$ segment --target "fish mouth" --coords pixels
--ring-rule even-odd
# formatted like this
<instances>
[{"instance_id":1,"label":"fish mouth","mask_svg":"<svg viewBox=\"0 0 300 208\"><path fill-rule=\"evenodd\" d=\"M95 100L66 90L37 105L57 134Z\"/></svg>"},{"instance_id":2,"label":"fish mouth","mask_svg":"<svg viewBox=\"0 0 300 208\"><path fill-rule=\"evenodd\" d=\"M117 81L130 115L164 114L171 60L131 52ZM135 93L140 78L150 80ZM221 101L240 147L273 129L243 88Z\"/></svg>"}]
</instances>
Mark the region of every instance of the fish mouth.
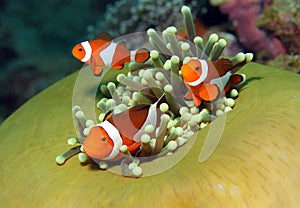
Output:
<instances>
[{"instance_id":1,"label":"fish mouth","mask_svg":"<svg viewBox=\"0 0 300 208\"><path fill-rule=\"evenodd\" d=\"M87 154L87 155L91 155L89 153L89 149L84 145L82 145L83 149L83 152Z\"/></svg>"}]
</instances>

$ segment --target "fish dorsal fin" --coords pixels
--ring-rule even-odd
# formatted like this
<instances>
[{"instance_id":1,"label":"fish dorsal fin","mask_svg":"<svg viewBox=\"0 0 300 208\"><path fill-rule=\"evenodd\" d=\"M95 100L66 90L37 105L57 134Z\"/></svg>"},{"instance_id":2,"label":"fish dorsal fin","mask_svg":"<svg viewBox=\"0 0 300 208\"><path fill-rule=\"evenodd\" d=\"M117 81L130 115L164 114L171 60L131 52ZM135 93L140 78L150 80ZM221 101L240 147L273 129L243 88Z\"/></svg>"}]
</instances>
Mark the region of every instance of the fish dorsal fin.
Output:
<instances>
[{"instance_id":1,"label":"fish dorsal fin","mask_svg":"<svg viewBox=\"0 0 300 208\"><path fill-rule=\"evenodd\" d=\"M110 41L112 40L112 37L109 33L105 32L100 32L97 37L97 39L100 39Z\"/></svg>"},{"instance_id":2,"label":"fish dorsal fin","mask_svg":"<svg viewBox=\"0 0 300 208\"><path fill-rule=\"evenodd\" d=\"M150 107L150 105L146 104L141 104L136 106L135 106L129 109L129 115L131 123L137 128L141 128L142 125L145 121L147 117Z\"/></svg>"},{"instance_id":3,"label":"fish dorsal fin","mask_svg":"<svg viewBox=\"0 0 300 208\"><path fill-rule=\"evenodd\" d=\"M127 49L128 51L125 40L121 40L123 41L118 42L118 45Z\"/></svg>"},{"instance_id":4,"label":"fish dorsal fin","mask_svg":"<svg viewBox=\"0 0 300 208\"><path fill-rule=\"evenodd\" d=\"M132 140L137 131L141 128L147 117L150 106L150 105L145 104L141 104L130 108L123 112L122 113L110 116L107 117L107 120L117 128L122 136Z\"/></svg>"},{"instance_id":5,"label":"fish dorsal fin","mask_svg":"<svg viewBox=\"0 0 300 208\"><path fill-rule=\"evenodd\" d=\"M150 106L151 105L145 104L141 104L130 108L122 113L115 115L113 115L113 111L112 110L107 113L102 121L107 120L113 124L120 122L124 122L125 121L129 119L127 118L138 118L135 120L137 120L141 119L143 114L147 115L147 112Z\"/></svg>"},{"instance_id":6,"label":"fish dorsal fin","mask_svg":"<svg viewBox=\"0 0 300 208\"><path fill-rule=\"evenodd\" d=\"M112 111L111 109L110 111L108 111L105 115L103 119L103 121L108 120L113 116Z\"/></svg>"},{"instance_id":7,"label":"fish dorsal fin","mask_svg":"<svg viewBox=\"0 0 300 208\"><path fill-rule=\"evenodd\" d=\"M222 58L220 59L212 62L220 76L222 76L226 74L227 72L232 70L233 68L232 62L228 59Z\"/></svg>"},{"instance_id":8,"label":"fish dorsal fin","mask_svg":"<svg viewBox=\"0 0 300 208\"><path fill-rule=\"evenodd\" d=\"M134 113L145 110L149 110L147 109L151 106L147 104L141 104L130 108L129 111L130 113Z\"/></svg>"}]
</instances>

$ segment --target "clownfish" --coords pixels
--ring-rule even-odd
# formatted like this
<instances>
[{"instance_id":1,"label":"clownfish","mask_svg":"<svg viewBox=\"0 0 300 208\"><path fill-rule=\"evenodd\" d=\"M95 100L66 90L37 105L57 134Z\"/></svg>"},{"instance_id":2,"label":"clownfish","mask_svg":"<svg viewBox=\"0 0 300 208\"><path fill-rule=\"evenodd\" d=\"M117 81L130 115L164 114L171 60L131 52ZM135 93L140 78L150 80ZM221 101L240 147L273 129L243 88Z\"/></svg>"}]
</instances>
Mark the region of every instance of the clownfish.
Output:
<instances>
[{"instance_id":1,"label":"clownfish","mask_svg":"<svg viewBox=\"0 0 300 208\"><path fill-rule=\"evenodd\" d=\"M149 59L150 55L149 51L147 49L143 48L137 50L129 51L124 41L120 42L116 42L112 41L112 37L108 34L103 32L98 35L97 39L82 42L75 45L72 51L73 56L82 62L86 63L91 65L94 75L99 76L103 71L103 66L110 67L119 70L124 67L125 62L136 62L143 63Z\"/></svg>"},{"instance_id":2,"label":"clownfish","mask_svg":"<svg viewBox=\"0 0 300 208\"><path fill-rule=\"evenodd\" d=\"M232 69L234 68L230 60L223 58L216 61L212 61L195 58L192 58L182 65L181 70L182 77L184 82L188 89L188 90L185 96L186 99L193 99L196 106L200 106L202 101L212 101L216 100L220 96L225 95L232 86L240 83L244 81L244 76L237 74L233 74Z\"/></svg>"},{"instance_id":3,"label":"clownfish","mask_svg":"<svg viewBox=\"0 0 300 208\"><path fill-rule=\"evenodd\" d=\"M161 112L158 107L158 103L161 99L161 97L158 101L151 105L143 104L138 105L131 108L119 114L113 115L111 111L104 117L104 121L96 126L91 128L89 133L83 144L83 151L90 157L97 160L105 160L114 161L122 158L122 154L119 149L123 145L127 145L128 151L132 154L137 154L140 148L141 144L140 138L145 132L144 130L146 126L150 124L156 127L158 127L160 123Z\"/></svg>"}]
</instances>

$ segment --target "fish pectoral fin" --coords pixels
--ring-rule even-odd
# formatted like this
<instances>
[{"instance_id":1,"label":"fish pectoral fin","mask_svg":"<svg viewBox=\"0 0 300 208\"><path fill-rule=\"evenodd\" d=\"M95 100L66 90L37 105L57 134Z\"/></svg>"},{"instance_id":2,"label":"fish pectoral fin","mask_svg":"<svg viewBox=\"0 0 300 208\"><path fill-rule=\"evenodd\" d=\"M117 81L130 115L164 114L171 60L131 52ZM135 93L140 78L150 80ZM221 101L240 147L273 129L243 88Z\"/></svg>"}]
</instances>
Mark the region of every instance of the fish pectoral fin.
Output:
<instances>
[{"instance_id":1,"label":"fish pectoral fin","mask_svg":"<svg viewBox=\"0 0 300 208\"><path fill-rule=\"evenodd\" d=\"M199 97L206 101L213 101L217 99L220 93L219 88L218 89L217 85L213 84L203 84L200 88L199 93Z\"/></svg>"},{"instance_id":2,"label":"fish pectoral fin","mask_svg":"<svg viewBox=\"0 0 300 208\"><path fill-rule=\"evenodd\" d=\"M189 100L193 99L193 96L191 91L189 89L184 96L185 99Z\"/></svg>"},{"instance_id":3,"label":"fish pectoral fin","mask_svg":"<svg viewBox=\"0 0 300 208\"><path fill-rule=\"evenodd\" d=\"M136 143L131 144L133 145L128 146L128 151L131 153L137 152L136 151L141 145L141 143L140 142L136 142Z\"/></svg>"},{"instance_id":4,"label":"fish pectoral fin","mask_svg":"<svg viewBox=\"0 0 300 208\"><path fill-rule=\"evenodd\" d=\"M202 99L197 97L193 96L193 100L196 106L200 106L202 102Z\"/></svg>"},{"instance_id":5,"label":"fish pectoral fin","mask_svg":"<svg viewBox=\"0 0 300 208\"><path fill-rule=\"evenodd\" d=\"M112 118L113 114L113 110L109 110L105 115L103 119L103 121L108 120L111 118Z\"/></svg>"},{"instance_id":6,"label":"fish pectoral fin","mask_svg":"<svg viewBox=\"0 0 300 208\"><path fill-rule=\"evenodd\" d=\"M232 70L233 68L232 62L228 59L222 58L220 59L212 62L215 67L217 71L220 76L224 76L227 72Z\"/></svg>"},{"instance_id":7,"label":"fish pectoral fin","mask_svg":"<svg viewBox=\"0 0 300 208\"><path fill-rule=\"evenodd\" d=\"M189 90L188 90L184 97L186 100L193 100L196 106L200 106L202 101L203 100L199 97L194 96L194 94Z\"/></svg>"},{"instance_id":8,"label":"fish pectoral fin","mask_svg":"<svg viewBox=\"0 0 300 208\"><path fill-rule=\"evenodd\" d=\"M119 70L124 68L124 64L120 64L112 66L113 69Z\"/></svg>"},{"instance_id":9,"label":"fish pectoral fin","mask_svg":"<svg viewBox=\"0 0 300 208\"><path fill-rule=\"evenodd\" d=\"M94 75L96 76L100 76L102 74L103 70L102 66L96 65L92 65L92 68L91 66Z\"/></svg>"},{"instance_id":10,"label":"fish pectoral fin","mask_svg":"<svg viewBox=\"0 0 300 208\"><path fill-rule=\"evenodd\" d=\"M104 69L103 70L104 62L103 64L102 60L95 58L95 57L93 54L89 62L90 66L91 64L91 68L92 70L94 75L99 76L101 75Z\"/></svg>"}]
</instances>

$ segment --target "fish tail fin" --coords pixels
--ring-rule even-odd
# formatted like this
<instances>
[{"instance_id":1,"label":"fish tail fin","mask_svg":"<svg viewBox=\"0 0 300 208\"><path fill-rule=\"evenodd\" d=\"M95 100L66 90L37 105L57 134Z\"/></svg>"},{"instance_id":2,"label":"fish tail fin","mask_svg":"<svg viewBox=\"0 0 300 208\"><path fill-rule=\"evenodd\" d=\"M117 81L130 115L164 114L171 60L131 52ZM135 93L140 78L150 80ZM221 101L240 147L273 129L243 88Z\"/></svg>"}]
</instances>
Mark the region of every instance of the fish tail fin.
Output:
<instances>
[{"instance_id":1,"label":"fish tail fin","mask_svg":"<svg viewBox=\"0 0 300 208\"><path fill-rule=\"evenodd\" d=\"M232 87L232 86L240 84L244 82L245 80L246 79L244 74L233 74L228 81L223 90L221 93L221 96L224 96Z\"/></svg>"},{"instance_id":2,"label":"fish tail fin","mask_svg":"<svg viewBox=\"0 0 300 208\"><path fill-rule=\"evenodd\" d=\"M236 85L241 83L245 81L245 75L241 74L233 74L232 76L231 74L230 81L232 85Z\"/></svg>"},{"instance_id":3,"label":"fish tail fin","mask_svg":"<svg viewBox=\"0 0 300 208\"><path fill-rule=\"evenodd\" d=\"M225 86L223 91L221 92L221 96L223 96L233 87L231 86L237 85L243 83L246 79L245 75L243 74L235 74L231 75L231 76L229 80Z\"/></svg>"},{"instance_id":4,"label":"fish tail fin","mask_svg":"<svg viewBox=\"0 0 300 208\"><path fill-rule=\"evenodd\" d=\"M150 54L149 50L145 48L142 48L135 51L134 61L139 63L143 63L149 59L150 58Z\"/></svg>"}]
</instances>

